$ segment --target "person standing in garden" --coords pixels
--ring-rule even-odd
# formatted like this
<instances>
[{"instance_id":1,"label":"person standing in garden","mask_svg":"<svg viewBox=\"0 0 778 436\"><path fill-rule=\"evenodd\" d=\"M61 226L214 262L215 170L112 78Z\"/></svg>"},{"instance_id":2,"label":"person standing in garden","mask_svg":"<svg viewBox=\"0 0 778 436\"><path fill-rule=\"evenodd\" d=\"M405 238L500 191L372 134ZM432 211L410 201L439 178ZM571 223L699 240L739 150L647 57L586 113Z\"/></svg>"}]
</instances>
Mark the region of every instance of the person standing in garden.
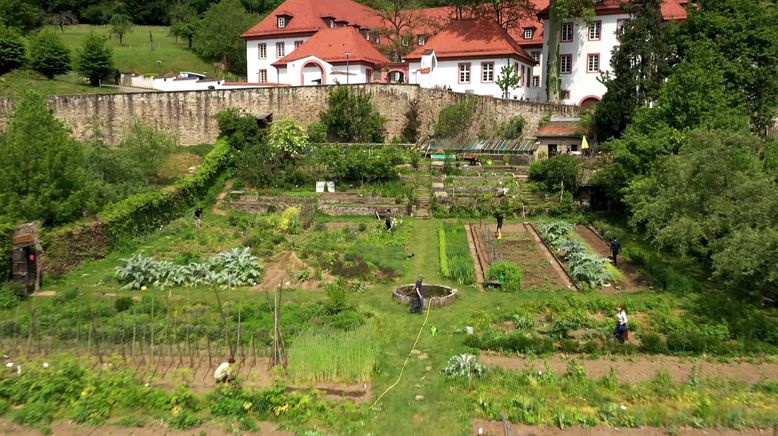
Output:
<instances>
[{"instance_id":1,"label":"person standing in garden","mask_svg":"<svg viewBox=\"0 0 778 436\"><path fill-rule=\"evenodd\" d=\"M495 214L496 221L497 225L496 235L498 240L502 239L501 231L503 226L504 220L504 215L501 210L498 210Z\"/></svg>"},{"instance_id":2,"label":"person standing in garden","mask_svg":"<svg viewBox=\"0 0 778 436\"><path fill-rule=\"evenodd\" d=\"M416 299L412 302L411 307L411 313L423 313L424 302L422 293L423 285L423 276L419 275L414 287L414 290L416 295Z\"/></svg>"},{"instance_id":3,"label":"person standing in garden","mask_svg":"<svg viewBox=\"0 0 778 436\"><path fill-rule=\"evenodd\" d=\"M621 343L624 343L628 338L628 319L624 305L617 306L617 326L614 333L614 337Z\"/></svg>"},{"instance_id":4,"label":"person standing in garden","mask_svg":"<svg viewBox=\"0 0 778 436\"><path fill-rule=\"evenodd\" d=\"M195 226L198 231L201 227L202 223L202 216L203 212L202 208L197 208L194 212L195 222Z\"/></svg>"},{"instance_id":5,"label":"person standing in garden","mask_svg":"<svg viewBox=\"0 0 778 436\"><path fill-rule=\"evenodd\" d=\"M618 266L618 262L617 257L621 250L621 244L618 238L614 238L611 243L610 246L613 262L616 267Z\"/></svg>"}]
</instances>

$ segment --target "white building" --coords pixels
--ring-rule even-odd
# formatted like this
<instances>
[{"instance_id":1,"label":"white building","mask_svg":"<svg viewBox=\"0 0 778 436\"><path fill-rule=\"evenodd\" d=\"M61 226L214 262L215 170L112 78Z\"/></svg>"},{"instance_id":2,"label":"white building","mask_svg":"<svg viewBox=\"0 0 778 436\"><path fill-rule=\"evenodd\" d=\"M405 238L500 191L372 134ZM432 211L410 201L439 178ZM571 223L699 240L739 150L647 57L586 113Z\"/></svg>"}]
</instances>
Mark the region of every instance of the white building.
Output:
<instances>
[{"instance_id":1,"label":"white building","mask_svg":"<svg viewBox=\"0 0 778 436\"><path fill-rule=\"evenodd\" d=\"M427 88L449 88L455 92L521 99L534 97L531 86L531 71L535 63L528 53L514 41L507 32L489 18L454 21L447 27L429 40L426 45L417 49L404 59L409 63L409 82ZM519 84L516 88L508 90L508 95L504 96L502 91L496 82L505 67L510 67L519 77Z\"/></svg>"}]
</instances>

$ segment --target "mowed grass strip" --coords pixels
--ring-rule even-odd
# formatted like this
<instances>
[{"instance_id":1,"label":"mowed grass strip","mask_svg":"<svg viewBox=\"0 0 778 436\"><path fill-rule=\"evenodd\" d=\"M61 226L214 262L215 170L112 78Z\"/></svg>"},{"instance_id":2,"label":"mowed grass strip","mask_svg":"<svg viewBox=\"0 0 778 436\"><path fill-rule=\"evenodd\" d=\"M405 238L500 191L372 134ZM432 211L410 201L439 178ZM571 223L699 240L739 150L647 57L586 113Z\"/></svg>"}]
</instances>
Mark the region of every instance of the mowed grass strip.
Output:
<instances>
[{"instance_id":1,"label":"mowed grass strip","mask_svg":"<svg viewBox=\"0 0 778 436\"><path fill-rule=\"evenodd\" d=\"M348 383L369 381L376 363L377 341L375 333L371 326L364 326L351 331L335 331L331 330L319 331L311 330L295 339L289 350L289 375L293 381L305 383L324 382L344 382Z\"/></svg>"}]
</instances>

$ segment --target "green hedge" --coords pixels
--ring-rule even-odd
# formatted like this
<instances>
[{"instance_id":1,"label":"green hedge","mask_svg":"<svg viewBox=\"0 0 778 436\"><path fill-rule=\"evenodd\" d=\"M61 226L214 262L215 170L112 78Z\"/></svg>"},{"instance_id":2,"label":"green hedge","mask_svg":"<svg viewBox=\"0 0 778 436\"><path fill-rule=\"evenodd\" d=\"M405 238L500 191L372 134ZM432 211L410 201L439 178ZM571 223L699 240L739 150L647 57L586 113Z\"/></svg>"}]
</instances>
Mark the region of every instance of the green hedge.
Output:
<instances>
[{"instance_id":1,"label":"green hedge","mask_svg":"<svg viewBox=\"0 0 778 436\"><path fill-rule=\"evenodd\" d=\"M206 157L195 173L181 177L172 188L131 196L124 200L110 205L99 215L99 219L106 222L113 246L125 239L135 237L157 229L179 216L187 209L194 205L205 196L209 188L217 179L223 170L231 161L233 148L225 141L220 139L213 149Z\"/></svg>"},{"instance_id":2,"label":"green hedge","mask_svg":"<svg viewBox=\"0 0 778 436\"><path fill-rule=\"evenodd\" d=\"M100 258L125 241L157 229L184 213L193 206L205 198L209 189L231 162L234 149L225 140L219 140L215 146L207 155L195 173L183 176L172 187L164 188L158 191L135 195L110 205L98 215L97 221L73 224L53 230L46 235L45 244L48 254L46 270L53 275L64 273L76 267L82 260Z\"/></svg>"},{"instance_id":3,"label":"green hedge","mask_svg":"<svg viewBox=\"0 0 778 436\"><path fill-rule=\"evenodd\" d=\"M15 228L12 224L0 224L0 283L1 283L9 278L11 271L11 260L12 246L11 242Z\"/></svg>"}]
</instances>

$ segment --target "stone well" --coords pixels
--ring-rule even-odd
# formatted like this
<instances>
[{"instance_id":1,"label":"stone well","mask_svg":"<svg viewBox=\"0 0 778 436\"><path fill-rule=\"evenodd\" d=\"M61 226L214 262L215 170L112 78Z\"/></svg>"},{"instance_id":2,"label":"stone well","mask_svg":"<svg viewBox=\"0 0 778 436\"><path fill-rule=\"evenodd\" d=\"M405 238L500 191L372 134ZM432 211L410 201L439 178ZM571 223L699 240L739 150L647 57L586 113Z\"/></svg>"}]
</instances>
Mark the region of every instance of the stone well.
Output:
<instances>
[{"instance_id":1,"label":"stone well","mask_svg":"<svg viewBox=\"0 0 778 436\"><path fill-rule=\"evenodd\" d=\"M428 306L435 307L443 307L451 304L456 300L458 291L457 289L447 286L435 284L423 284L422 289L422 295L424 299L424 306L425 310ZM415 298L415 284L408 284L396 287L393 293L393 297L396 301L409 306Z\"/></svg>"}]
</instances>

